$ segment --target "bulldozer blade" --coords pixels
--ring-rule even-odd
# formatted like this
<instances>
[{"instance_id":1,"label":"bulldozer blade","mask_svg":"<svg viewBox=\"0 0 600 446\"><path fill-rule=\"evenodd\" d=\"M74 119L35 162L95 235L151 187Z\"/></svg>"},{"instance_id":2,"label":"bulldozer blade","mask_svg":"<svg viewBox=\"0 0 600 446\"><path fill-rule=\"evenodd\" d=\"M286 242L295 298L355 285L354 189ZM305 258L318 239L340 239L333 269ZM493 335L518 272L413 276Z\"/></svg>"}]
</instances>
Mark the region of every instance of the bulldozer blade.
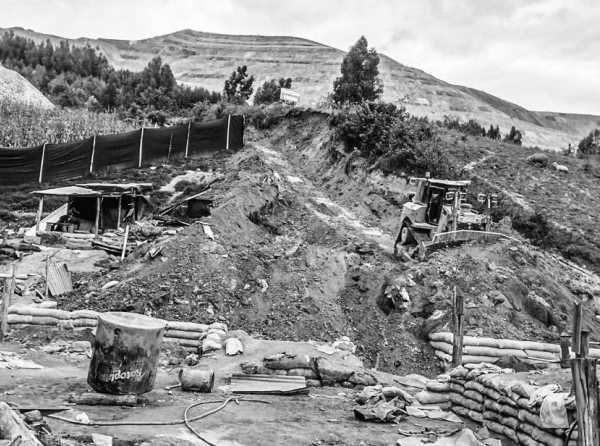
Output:
<instances>
[{"instance_id":1,"label":"bulldozer blade","mask_svg":"<svg viewBox=\"0 0 600 446\"><path fill-rule=\"evenodd\" d=\"M424 243L427 248L446 244L457 243L472 241L479 241L494 242L503 238L519 241L505 234L493 232L470 230L457 230L459 231L454 231L436 234L430 242Z\"/></svg>"}]
</instances>

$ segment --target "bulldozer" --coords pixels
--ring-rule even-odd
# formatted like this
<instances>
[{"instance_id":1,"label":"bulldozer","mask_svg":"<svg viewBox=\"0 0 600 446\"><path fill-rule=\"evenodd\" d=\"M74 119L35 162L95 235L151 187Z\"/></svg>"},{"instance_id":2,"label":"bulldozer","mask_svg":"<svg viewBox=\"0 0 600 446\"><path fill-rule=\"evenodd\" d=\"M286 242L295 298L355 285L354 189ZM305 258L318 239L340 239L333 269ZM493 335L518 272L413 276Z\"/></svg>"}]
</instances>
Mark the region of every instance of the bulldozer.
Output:
<instances>
[{"instance_id":1,"label":"bulldozer","mask_svg":"<svg viewBox=\"0 0 600 446\"><path fill-rule=\"evenodd\" d=\"M467 200L467 190L470 184L469 180L456 181L427 178L413 178L409 178L409 183L416 187L416 191L403 206L400 222L400 230L394 244L394 253L397 257L401 246L405 246L404 253L409 252L411 256L418 252L419 257L424 259L428 248L456 242L463 242L473 240L496 240L502 237L509 237L500 233L490 232L491 217L489 210L498 205L498 198L496 194L478 194L477 199L484 211L477 211Z\"/></svg>"}]
</instances>

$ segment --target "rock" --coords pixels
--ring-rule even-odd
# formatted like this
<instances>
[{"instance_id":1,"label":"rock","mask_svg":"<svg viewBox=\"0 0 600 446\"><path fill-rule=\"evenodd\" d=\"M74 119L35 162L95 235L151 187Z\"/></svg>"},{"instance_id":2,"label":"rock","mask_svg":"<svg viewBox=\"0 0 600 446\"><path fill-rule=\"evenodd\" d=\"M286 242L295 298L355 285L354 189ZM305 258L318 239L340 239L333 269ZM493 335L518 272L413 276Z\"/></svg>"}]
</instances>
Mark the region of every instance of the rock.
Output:
<instances>
[{"instance_id":1,"label":"rock","mask_svg":"<svg viewBox=\"0 0 600 446\"><path fill-rule=\"evenodd\" d=\"M377 384L377 380L371 374L364 370L356 370L353 374L349 379L349 383L350 382L355 385L369 386L373 386Z\"/></svg>"},{"instance_id":2,"label":"rock","mask_svg":"<svg viewBox=\"0 0 600 446\"><path fill-rule=\"evenodd\" d=\"M113 444L113 438L110 436L105 435L96 433L92 433L91 435L92 439L94 445L101 446L112 446Z\"/></svg>"},{"instance_id":3,"label":"rock","mask_svg":"<svg viewBox=\"0 0 600 446\"><path fill-rule=\"evenodd\" d=\"M194 366L198 364L199 360L199 356L195 353L191 353L184 358L184 363L189 366Z\"/></svg>"},{"instance_id":4,"label":"rock","mask_svg":"<svg viewBox=\"0 0 600 446\"><path fill-rule=\"evenodd\" d=\"M226 340L225 345L226 355L231 356L243 353L244 349L242 344L240 340L236 338L230 338Z\"/></svg>"},{"instance_id":5,"label":"rock","mask_svg":"<svg viewBox=\"0 0 600 446\"><path fill-rule=\"evenodd\" d=\"M24 414L24 418L27 423L30 424L43 421L43 417L40 411L38 410L31 410L33 411L29 411Z\"/></svg>"},{"instance_id":6,"label":"rock","mask_svg":"<svg viewBox=\"0 0 600 446\"><path fill-rule=\"evenodd\" d=\"M119 281L115 280L112 280L103 285L102 288L104 290L111 288L119 284Z\"/></svg>"},{"instance_id":7,"label":"rock","mask_svg":"<svg viewBox=\"0 0 600 446\"><path fill-rule=\"evenodd\" d=\"M349 337L345 336L342 336L342 337L335 341L332 345L335 349L345 351L347 351L354 354L356 350L356 345L352 342L351 342Z\"/></svg>"},{"instance_id":8,"label":"rock","mask_svg":"<svg viewBox=\"0 0 600 446\"><path fill-rule=\"evenodd\" d=\"M75 341L70 344L69 349L71 352L75 352L82 353L91 352L91 345L89 341Z\"/></svg>"},{"instance_id":9,"label":"rock","mask_svg":"<svg viewBox=\"0 0 600 446\"><path fill-rule=\"evenodd\" d=\"M307 387L321 387L321 382L317 379L306 379L306 383Z\"/></svg>"},{"instance_id":10,"label":"rock","mask_svg":"<svg viewBox=\"0 0 600 446\"><path fill-rule=\"evenodd\" d=\"M527 162L531 164L540 165L538 166L546 167L548 164L549 160L548 155L539 152L527 157Z\"/></svg>"}]
</instances>

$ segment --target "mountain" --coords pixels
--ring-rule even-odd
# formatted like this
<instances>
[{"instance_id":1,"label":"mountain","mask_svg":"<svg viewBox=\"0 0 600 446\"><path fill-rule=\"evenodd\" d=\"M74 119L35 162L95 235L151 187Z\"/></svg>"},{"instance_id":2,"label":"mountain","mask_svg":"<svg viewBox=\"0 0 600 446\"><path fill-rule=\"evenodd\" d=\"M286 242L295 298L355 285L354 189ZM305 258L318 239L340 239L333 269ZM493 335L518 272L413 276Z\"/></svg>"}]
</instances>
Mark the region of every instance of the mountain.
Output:
<instances>
[{"instance_id":1,"label":"mountain","mask_svg":"<svg viewBox=\"0 0 600 446\"><path fill-rule=\"evenodd\" d=\"M247 64L250 73L255 75L257 85L270 78L289 77L293 78L293 89L300 93L302 105L316 105L331 91L333 81L338 74L344 51L305 39L285 36L229 35L200 32L188 29L165 35L139 40L90 39L86 38L68 39L72 45L91 45L98 48L116 68L141 70L151 58L157 55L170 64L178 81L207 88L211 90L221 91L225 80L237 65ZM380 71L384 86L384 99L405 106L410 113L435 119L451 116L464 120L473 119L486 126L498 124L504 134L514 125L524 133L524 144L557 150L564 148L570 143L574 145L593 128L600 127L600 116L532 111L477 89L448 83L418 69L406 66L381 54ZM38 41L49 39L55 43L66 39L19 28L9 28L16 34Z\"/></svg>"},{"instance_id":2,"label":"mountain","mask_svg":"<svg viewBox=\"0 0 600 446\"><path fill-rule=\"evenodd\" d=\"M32 105L44 109L50 109L55 106L38 90L27 80L22 76L16 72L8 69L0 65L0 102L6 102L26 104Z\"/></svg>"}]
</instances>

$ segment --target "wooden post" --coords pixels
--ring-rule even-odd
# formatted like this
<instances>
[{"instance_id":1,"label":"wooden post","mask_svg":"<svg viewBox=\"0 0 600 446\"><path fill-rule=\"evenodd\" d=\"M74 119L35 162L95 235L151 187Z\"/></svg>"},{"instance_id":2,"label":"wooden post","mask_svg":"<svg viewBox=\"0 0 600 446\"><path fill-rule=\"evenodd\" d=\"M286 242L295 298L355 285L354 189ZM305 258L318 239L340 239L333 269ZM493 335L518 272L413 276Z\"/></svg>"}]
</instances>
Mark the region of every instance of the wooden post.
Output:
<instances>
[{"instance_id":1,"label":"wooden post","mask_svg":"<svg viewBox=\"0 0 600 446\"><path fill-rule=\"evenodd\" d=\"M43 212L44 198L43 194L42 196L41 194L38 207L38 211L36 217L36 234L37 236L40 230L40 224Z\"/></svg>"},{"instance_id":2,"label":"wooden post","mask_svg":"<svg viewBox=\"0 0 600 446\"><path fill-rule=\"evenodd\" d=\"M15 267L14 263L11 263L10 268L10 278L5 279L3 296L2 297L2 305L0 315L0 341L3 341L8 332L8 309L10 305L10 301L14 290L15 284Z\"/></svg>"},{"instance_id":3,"label":"wooden post","mask_svg":"<svg viewBox=\"0 0 600 446\"><path fill-rule=\"evenodd\" d=\"M185 156L186 160L188 158L189 148L189 143L191 127L191 119L188 123L188 127L187 134L185 150Z\"/></svg>"},{"instance_id":4,"label":"wooden post","mask_svg":"<svg viewBox=\"0 0 600 446\"><path fill-rule=\"evenodd\" d=\"M49 254L46 258L45 265L45 285L44 298L47 300L49 297L49 284L48 280L49 266L49 256L50 258Z\"/></svg>"},{"instance_id":5,"label":"wooden post","mask_svg":"<svg viewBox=\"0 0 600 446\"><path fill-rule=\"evenodd\" d=\"M167 161L169 161L171 155L172 149L172 143L173 135L171 132L170 139L168 150Z\"/></svg>"},{"instance_id":6,"label":"wooden post","mask_svg":"<svg viewBox=\"0 0 600 446\"><path fill-rule=\"evenodd\" d=\"M96 135L94 135L93 138L92 151L91 155L89 173L91 174L93 173L93 169L95 153L96 143Z\"/></svg>"},{"instance_id":7,"label":"wooden post","mask_svg":"<svg viewBox=\"0 0 600 446\"><path fill-rule=\"evenodd\" d=\"M96 212L95 221L94 232L95 236L98 236L99 230L99 225L101 210L101 196L97 196L96 201Z\"/></svg>"},{"instance_id":8,"label":"wooden post","mask_svg":"<svg viewBox=\"0 0 600 446\"><path fill-rule=\"evenodd\" d=\"M227 126L226 139L226 150L229 151L230 141L230 128L231 116L232 115L228 114Z\"/></svg>"},{"instance_id":9,"label":"wooden post","mask_svg":"<svg viewBox=\"0 0 600 446\"><path fill-rule=\"evenodd\" d=\"M560 336L561 360L561 368L570 368L570 343L569 336L565 331Z\"/></svg>"},{"instance_id":10,"label":"wooden post","mask_svg":"<svg viewBox=\"0 0 600 446\"><path fill-rule=\"evenodd\" d=\"M596 366L597 360L584 358L576 358L571 361L571 366L573 386L575 397L579 436L577 442L578 446L598 446L600 438L598 434L599 430L598 415L599 417L598 407L599 405L598 384L596 376Z\"/></svg>"},{"instance_id":11,"label":"wooden post","mask_svg":"<svg viewBox=\"0 0 600 446\"><path fill-rule=\"evenodd\" d=\"M126 225L124 239L122 248L121 257L121 261L123 261L125 257L127 248L127 244L130 226L129 223Z\"/></svg>"},{"instance_id":12,"label":"wooden post","mask_svg":"<svg viewBox=\"0 0 600 446\"><path fill-rule=\"evenodd\" d=\"M464 298L462 293L458 293L455 285L453 292L453 339L452 362L452 367L456 367L462 365L463 336L464 330Z\"/></svg>"},{"instance_id":13,"label":"wooden post","mask_svg":"<svg viewBox=\"0 0 600 446\"><path fill-rule=\"evenodd\" d=\"M575 305L573 321L573 349L577 357L571 360L571 366L573 387L571 391L575 394L576 410L579 436L577 442L577 446L600 446L599 425L599 407L600 403L598 389L598 384L596 374L597 360L587 358L589 351L589 328L585 319L582 303Z\"/></svg>"},{"instance_id":14,"label":"wooden post","mask_svg":"<svg viewBox=\"0 0 600 446\"><path fill-rule=\"evenodd\" d=\"M42 153L40 166L39 177L38 181L40 184L42 183L43 175L44 164L46 148L46 143L43 144Z\"/></svg>"},{"instance_id":15,"label":"wooden post","mask_svg":"<svg viewBox=\"0 0 600 446\"><path fill-rule=\"evenodd\" d=\"M460 193L458 190L454 192L454 200L452 214L453 218L452 225L453 236L453 240L456 240L456 232L458 228L458 216L459 212L458 211L460 203Z\"/></svg>"},{"instance_id":16,"label":"wooden post","mask_svg":"<svg viewBox=\"0 0 600 446\"><path fill-rule=\"evenodd\" d=\"M142 125L141 132L139 147L139 153L138 168L140 168L142 167L143 149L143 142L144 132L144 128Z\"/></svg>"},{"instance_id":17,"label":"wooden post","mask_svg":"<svg viewBox=\"0 0 600 446\"><path fill-rule=\"evenodd\" d=\"M117 229L119 229L121 225L121 216L122 210L121 212L122 200L122 195L119 195L118 201L118 205L117 224Z\"/></svg>"}]
</instances>

